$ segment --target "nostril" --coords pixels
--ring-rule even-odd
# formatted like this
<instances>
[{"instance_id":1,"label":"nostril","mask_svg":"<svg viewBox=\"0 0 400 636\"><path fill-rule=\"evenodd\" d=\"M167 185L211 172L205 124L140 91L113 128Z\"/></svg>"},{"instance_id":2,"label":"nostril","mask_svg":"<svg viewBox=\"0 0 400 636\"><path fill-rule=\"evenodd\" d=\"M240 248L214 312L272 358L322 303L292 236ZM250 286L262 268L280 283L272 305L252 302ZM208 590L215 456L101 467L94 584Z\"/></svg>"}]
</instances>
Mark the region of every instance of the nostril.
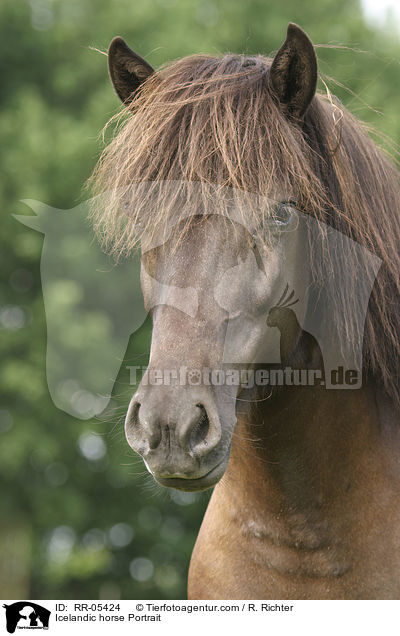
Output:
<instances>
[{"instance_id":1,"label":"nostril","mask_svg":"<svg viewBox=\"0 0 400 636\"><path fill-rule=\"evenodd\" d=\"M210 424L206 409L202 404L196 404L196 408L200 409L200 414L199 418L197 422L192 430L190 438L190 445L193 449L200 444L204 444L204 446L208 446L207 438L209 431Z\"/></svg>"},{"instance_id":2,"label":"nostril","mask_svg":"<svg viewBox=\"0 0 400 636\"><path fill-rule=\"evenodd\" d=\"M133 432L137 425L138 421L138 414L141 404L138 402L131 402L126 416L125 423L125 429L128 437L132 431Z\"/></svg>"},{"instance_id":3,"label":"nostril","mask_svg":"<svg viewBox=\"0 0 400 636\"><path fill-rule=\"evenodd\" d=\"M141 404L138 402L131 402L126 416L125 423L125 434L128 442L133 449L135 449L138 447L139 437L138 415Z\"/></svg>"},{"instance_id":4,"label":"nostril","mask_svg":"<svg viewBox=\"0 0 400 636\"><path fill-rule=\"evenodd\" d=\"M160 444L161 438L161 430L157 423L150 421L142 411L142 406L140 402L133 402L128 411L125 427L126 435L128 442L132 448L141 454L145 452L146 447L151 450L155 449Z\"/></svg>"},{"instance_id":5,"label":"nostril","mask_svg":"<svg viewBox=\"0 0 400 636\"><path fill-rule=\"evenodd\" d=\"M138 402L135 402L132 407L129 414L129 420L130 420L132 424L135 424L137 422L138 418L138 413L141 406L142 405Z\"/></svg>"},{"instance_id":6,"label":"nostril","mask_svg":"<svg viewBox=\"0 0 400 636\"><path fill-rule=\"evenodd\" d=\"M208 454L219 442L221 438L221 429L219 420L210 419L207 410L203 404L196 404L198 411L197 421L192 425L189 443L192 452L198 457Z\"/></svg>"}]
</instances>

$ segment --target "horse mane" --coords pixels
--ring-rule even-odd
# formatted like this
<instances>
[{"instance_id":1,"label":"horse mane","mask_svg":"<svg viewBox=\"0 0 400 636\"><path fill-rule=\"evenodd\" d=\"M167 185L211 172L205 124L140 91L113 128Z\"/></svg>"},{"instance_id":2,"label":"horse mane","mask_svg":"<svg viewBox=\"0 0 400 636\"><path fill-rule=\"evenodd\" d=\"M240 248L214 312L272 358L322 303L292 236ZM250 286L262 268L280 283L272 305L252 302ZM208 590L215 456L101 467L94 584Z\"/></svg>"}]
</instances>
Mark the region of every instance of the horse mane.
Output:
<instances>
[{"instance_id":1,"label":"horse mane","mask_svg":"<svg viewBox=\"0 0 400 636\"><path fill-rule=\"evenodd\" d=\"M117 256L129 254L144 237L161 230L172 219L173 197L153 185L162 182L174 182L179 193L188 199L187 184L196 183L196 205L205 213L210 207L210 187L229 188L237 205L254 219L246 220L258 228L260 208L254 205L254 196L273 198L282 192L295 199L301 210L315 218L323 231L326 226L332 227L366 248L383 261L371 293L364 331L364 370L378 382L400 406L400 344L400 259L399 174L393 163L368 135L372 131L357 119L339 102L328 94L316 94L302 122L292 120L285 116L269 87L268 72L272 60L262 56L247 56L228 54L219 58L203 55L186 57L162 68L146 80L134 102L111 120L118 123L117 133L103 152L90 181L94 194L107 193L107 205L95 198L91 214L95 229L105 249ZM345 322L347 338L355 340L364 327L352 319L357 286L354 280L354 288L347 291L345 315L336 318ZM222 196L217 198L223 214L233 202ZM345 270L346 263L334 263L335 255L330 255L332 271L337 264ZM343 307L343 299L337 289L337 307ZM151 199L151 212L144 213Z\"/></svg>"}]
</instances>

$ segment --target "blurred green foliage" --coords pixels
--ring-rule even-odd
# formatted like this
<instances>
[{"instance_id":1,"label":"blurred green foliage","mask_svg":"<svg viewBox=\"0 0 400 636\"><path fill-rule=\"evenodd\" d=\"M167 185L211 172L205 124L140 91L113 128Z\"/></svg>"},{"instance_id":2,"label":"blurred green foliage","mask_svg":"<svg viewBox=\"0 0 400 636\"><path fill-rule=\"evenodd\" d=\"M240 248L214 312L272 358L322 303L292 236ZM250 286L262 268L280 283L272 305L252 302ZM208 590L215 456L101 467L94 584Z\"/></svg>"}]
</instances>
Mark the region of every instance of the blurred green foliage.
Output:
<instances>
[{"instance_id":1,"label":"blurred green foliage","mask_svg":"<svg viewBox=\"0 0 400 636\"><path fill-rule=\"evenodd\" d=\"M197 51L216 54L228 51L269 54L281 45L289 21L298 22L316 43L342 44L342 48L319 48L320 69L331 90L354 112L399 143L398 87L400 48L397 26L389 21L380 29L366 23L358 0L283 0L156 0L134 3L129 0L2 0L0 7L1 52L0 59L1 212L0 357L0 481L0 596L4 598L185 598L189 558L209 496L161 490L147 474L140 459L133 455L123 437L123 416L132 391L126 365L146 364L151 328L148 321L132 337L115 386L112 403L105 417L82 422L56 409L49 396L45 374L46 328L40 276L40 259L43 236L15 222L11 213L28 213L20 199L36 199L58 208L71 208L84 198L81 187L89 176L103 144L98 133L120 105L108 82L104 52L113 36L119 34L154 66ZM329 81L327 76L339 79L339 85Z\"/></svg>"}]
</instances>

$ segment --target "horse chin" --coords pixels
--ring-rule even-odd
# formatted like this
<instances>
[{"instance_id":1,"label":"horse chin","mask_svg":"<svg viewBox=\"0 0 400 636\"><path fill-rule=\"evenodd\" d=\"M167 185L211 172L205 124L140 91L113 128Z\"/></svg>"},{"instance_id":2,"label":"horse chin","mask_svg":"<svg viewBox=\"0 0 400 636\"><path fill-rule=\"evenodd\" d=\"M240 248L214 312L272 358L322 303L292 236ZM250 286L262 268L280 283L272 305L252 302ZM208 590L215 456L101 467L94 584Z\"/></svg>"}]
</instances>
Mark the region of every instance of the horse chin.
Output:
<instances>
[{"instance_id":1,"label":"horse chin","mask_svg":"<svg viewBox=\"0 0 400 636\"><path fill-rule=\"evenodd\" d=\"M194 478L181 475L177 476L163 476L152 473L154 478L161 486L189 492L201 491L209 489L215 486L224 474L228 463L229 453L228 456L211 469L210 471L199 477Z\"/></svg>"}]
</instances>

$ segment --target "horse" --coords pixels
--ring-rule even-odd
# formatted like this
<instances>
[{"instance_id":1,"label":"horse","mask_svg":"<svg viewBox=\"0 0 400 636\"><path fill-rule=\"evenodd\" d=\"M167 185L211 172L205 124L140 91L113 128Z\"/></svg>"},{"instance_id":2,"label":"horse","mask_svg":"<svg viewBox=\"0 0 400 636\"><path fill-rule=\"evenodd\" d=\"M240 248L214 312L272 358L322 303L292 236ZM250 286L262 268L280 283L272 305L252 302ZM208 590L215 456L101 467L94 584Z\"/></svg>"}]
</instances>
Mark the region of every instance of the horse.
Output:
<instances>
[{"instance_id":1,"label":"horse","mask_svg":"<svg viewBox=\"0 0 400 636\"><path fill-rule=\"evenodd\" d=\"M365 127L328 91L318 91L317 57L312 42L300 27L290 22L285 40L275 56L227 54L219 56L192 55L155 70L119 37L114 38L107 53L110 78L123 106L119 130L105 149L91 179L95 193L107 192L107 206L92 209L92 223L106 250L120 259L142 245L142 291L153 325L147 380L153 371L158 382L141 382L130 403L125 420L126 439L160 485L191 492L214 488L190 560L187 595L192 599L394 599L400 596L400 571L399 282L400 260L399 175L394 163L378 146ZM323 344L318 329L328 322L338 360L346 347L361 346L361 380L354 386L328 387ZM229 361L224 352L228 331L230 352L239 356L232 362L235 371L282 372L289 368L318 371L321 383L250 384L215 380ZM182 369L208 370L193 382L163 382L163 373ZM367 285L362 283L365 258L356 272L358 249L378 262ZM271 333L280 337L282 359L269 361ZM191 298L191 311L169 300L167 290ZM351 250L325 249L331 231ZM306 219L302 240L292 225L294 217ZM327 303L318 301L328 280L334 280ZM310 225L321 238L320 246L307 240ZM363 292L366 299L366 315L355 316ZM303 328L314 307L314 330ZM165 195L160 183L175 191Z\"/></svg>"}]
</instances>

